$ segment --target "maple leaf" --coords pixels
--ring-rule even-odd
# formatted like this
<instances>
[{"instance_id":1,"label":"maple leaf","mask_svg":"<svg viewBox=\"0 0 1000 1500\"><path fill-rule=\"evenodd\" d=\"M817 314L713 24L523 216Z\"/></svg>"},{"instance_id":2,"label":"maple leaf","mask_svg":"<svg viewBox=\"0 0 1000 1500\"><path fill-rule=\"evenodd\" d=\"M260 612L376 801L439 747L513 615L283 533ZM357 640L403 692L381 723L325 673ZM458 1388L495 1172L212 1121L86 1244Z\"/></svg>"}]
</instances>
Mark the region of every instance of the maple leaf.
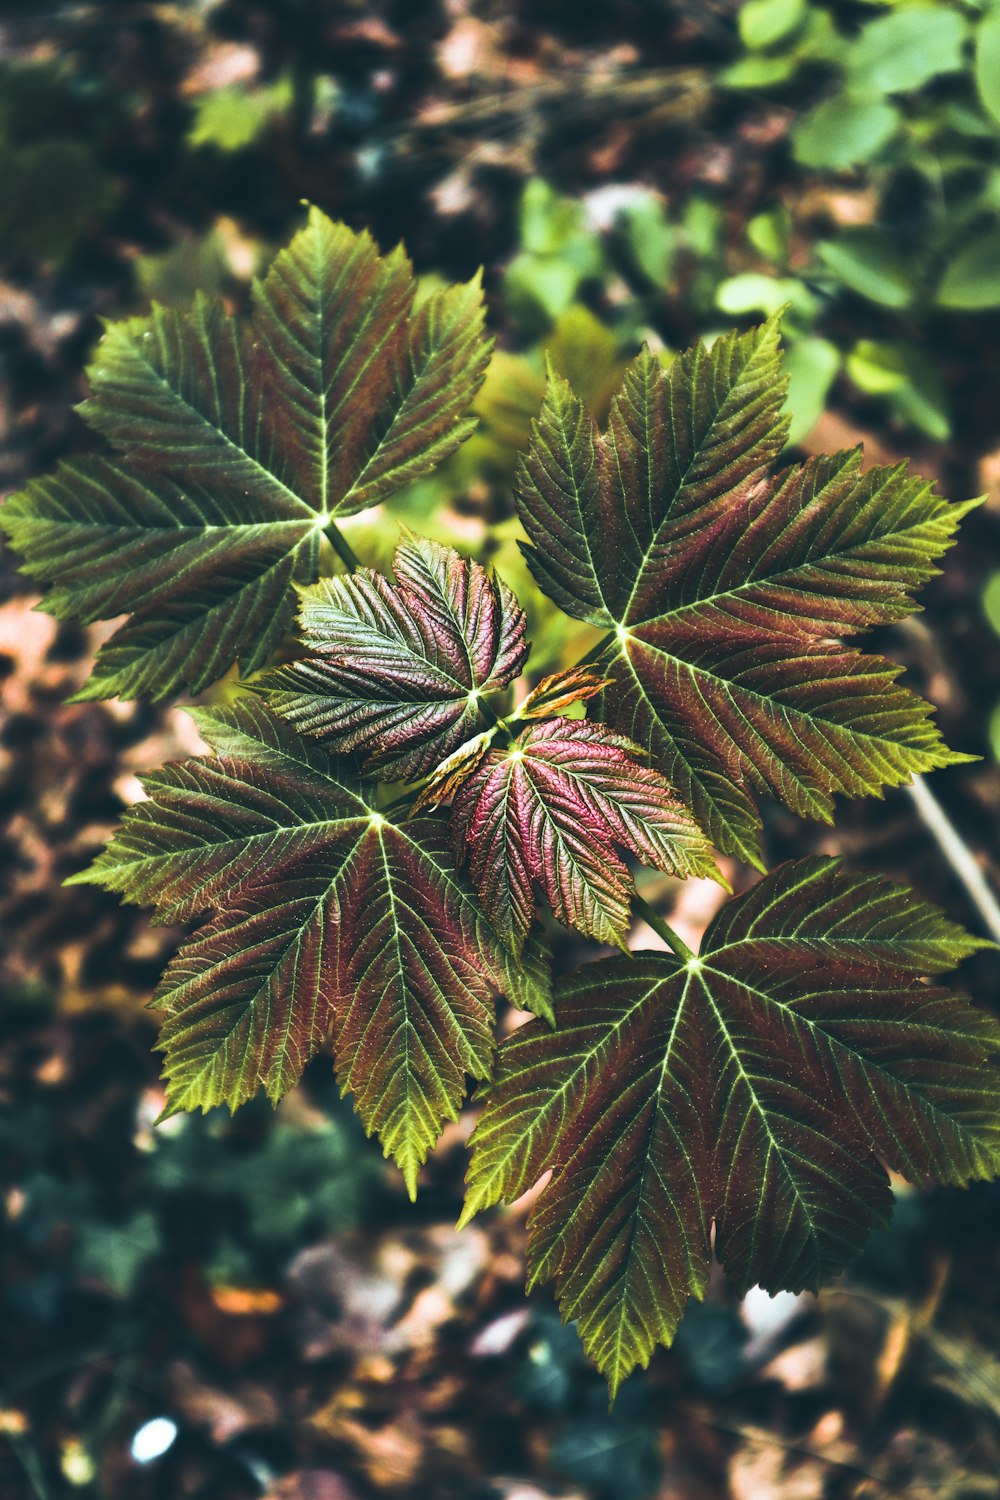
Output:
<instances>
[{"instance_id":1,"label":"maple leaf","mask_svg":"<svg viewBox=\"0 0 1000 1500\"><path fill-rule=\"evenodd\" d=\"M262 1087L274 1102L289 1089L330 1033L339 1083L353 1098L367 1133L377 1132L414 1193L417 1173L445 1121L457 1117L467 1073L482 1079L491 1069L493 998L502 991L518 1006L551 1016L544 964L534 949L523 966L510 962L453 863L443 823L426 818L399 824L377 810L372 787L340 773L323 750L250 699L229 710L199 710L193 717L217 755L169 767L146 778L147 800L130 809L119 832L93 867L73 880L95 882L133 902L156 905L163 921L216 913L171 961L151 1004L161 1012L169 1110L240 1104Z\"/></svg>"},{"instance_id":2,"label":"maple leaf","mask_svg":"<svg viewBox=\"0 0 1000 1500\"><path fill-rule=\"evenodd\" d=\"M783 865L724 908L709 927L697 959L652 952L587 965L557 987L557 1031L530 1023L508 1039L476 1130L465 1218L498 1200L513 1201L551 1167L553 1176L529 1214L529 1284L554 1279L564 1318L576 1320L585 1345L614 1390L635 1365L646 1365L656 1343L669 1344L690 1295L703 1296L709 1275L711 1225L715 1226L715 1252L738 1291L815 1288L857 1252L872 1228L889 1222L892 1198L882 1160L911 1179L958 1184L1000 1172L1000 1024L917 975L937 975L986 943L971 937L905 888L875 876L846 874L835 859L811 858Z\"/></svg>"},{"instance_id":3,"label":"maple leaf","mask_svg":"<svg viewBox=\"0 0 1000 1500\"><path fill-rule=\"evenodd\" d=\"M867 627L899 620L913 609L912 591L929 578L969 505L950 505L900 466L861 471L859 452L814 459L776 475L770 472L786 438L776 321L747 334L729 335L680 355L666 372L647 350L630 364L603 436L568 384L554 373L517 484L518 508L531 543L525 551L538 585L566 612L611 631L596 668L610 680L597 714L650 752L717 846L761 867L755 794L772 794L799 815L831 820L833 792L857 797L908 781L916 773L968 759L945 748L923 701L896 682L900 667L845 647L841 640Z\"/></svg>"},{"instance_id":4,"label":"maple leaf","mask_svg":"<svg viewBox=\"0 0 1000 1500\"><path fill-rule=\"evenodd\" d=\"M480 700L505 689L521 670L530 648L525 637L525 616L508 587L479 564L432 540L411 536L399 543L394 559L395 584L368 568L342 578L326 579L302 592L299 620L307 658L268 674L259 684L278 711L305 732L323 739L333 751L363 751L365 768L387 779L420 778L474 734L480 723Z\"/></svg>"},{"instance_id":5,"label":"maple leaf","mask_svg":"<svg viewBox=\"0 0 1000 1500\"><path fill-rule=\"evenodd\" d=\"M200 692L238 661L244 675L263 667L292 621L293 585L314 581L335 519L384 500L403 484L427 474L474 429L475 419L462 417L482 381L488 356L478 281L436 293L414 311L415 278L401 247L380 258L372 239L311 210L309 220L254 288L252 317L246 326L228 316L221 304L199 298L188 313L155 306L151 316L109 325L88 374L93 394L80 411L120 456L75 459L6 502L2 525L24 558L23 571L53 588L43 606L56 616L91 621L128 613L132 617L99 652L94 673L79 697L168 696L185 686Z\"/></svg>"},{"instance_id":6,"label":"maple leaf","mask_svg":"<svg viewBox=\"0 0 1000 1500\"><path fill-rule=\"evenodd\" d=\"M467 862L483 907L499 934L518 953L534 919L535 889L540 889L560 921L602 941L623 946L630 919L631 875L616 849L623 848L647 863L676 876L718 875L703 834L676 799L658 771L633 759L636 747L601 724L556 718L528 728L507 748L489 750L456 790L451 812L458 862Z\"/></svg>"}]
</instances>

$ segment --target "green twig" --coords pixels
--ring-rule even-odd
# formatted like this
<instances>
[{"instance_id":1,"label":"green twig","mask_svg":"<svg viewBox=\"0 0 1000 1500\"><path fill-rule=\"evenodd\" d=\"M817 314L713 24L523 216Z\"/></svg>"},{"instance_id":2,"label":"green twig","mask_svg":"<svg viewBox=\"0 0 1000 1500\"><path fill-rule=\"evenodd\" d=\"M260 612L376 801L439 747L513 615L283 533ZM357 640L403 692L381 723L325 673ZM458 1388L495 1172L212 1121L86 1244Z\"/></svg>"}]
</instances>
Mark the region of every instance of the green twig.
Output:
<instances>
[{"instance_id":1,"label":"green twig","mask_svg":"<svg viewBox=\"0 0 1000 1500\"><path fill-rule=\"evenodd\" d=\"M696 961L696 955L658 913L639 895L635 894L632 899L632 908L634 913L641 918L666 942L669 947L682 962L689 964Z\"/></svg>"},{"instance_id":2,"label":"green twig","mask_svg":"<svg viewBox=\"0 0 1000 1500\"><path fill-rule=\"evenodd\" d=\"M617 637L609 631L591 649L582 656L576 664L577 668L596 663L613 643Z\"/></svg>"},{"instance_id":3,"label":"green twig","mask_svg":"<svg viewBox=\"0 0 1000 1500\"><path fill-rule=\"evenodd\" d=\"M361 566L360 560L354 552L346 538L335 523L331 521L324 530L325 535L345 565L348 571L352 573Z\"/></svg>"},{"instance_id":4,"label":"green twig","mask_svg":"<svg viewBox=\"0 0 1000 1500\"><path fill-rule=\"evenodd\" d=\"M424 777L406 792L377 809L381 815L386 816L410 805L414 802L427 778Z\"/></svg>"}]
</instances>

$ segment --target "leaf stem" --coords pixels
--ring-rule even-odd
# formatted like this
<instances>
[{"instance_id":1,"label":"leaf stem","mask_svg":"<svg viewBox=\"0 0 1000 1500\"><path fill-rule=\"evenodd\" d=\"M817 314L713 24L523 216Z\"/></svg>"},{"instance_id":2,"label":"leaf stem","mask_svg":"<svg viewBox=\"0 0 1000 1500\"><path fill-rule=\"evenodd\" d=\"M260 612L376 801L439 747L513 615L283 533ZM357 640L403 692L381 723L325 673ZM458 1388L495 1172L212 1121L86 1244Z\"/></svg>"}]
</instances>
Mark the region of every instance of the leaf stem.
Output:
<instances>
[{"instance_id":1,"label":"leaf stem","mask_svg":"<svg viewBox=\"0 0 1000 1500\"><path fill-rule=\"evenodd\" d=\"M677 957L685 963L690 963L696 959L696 955L683 941L678 935L644 898L635 893L632 898L632 908L634 913L645 921L667 944Z\"/></svg>"},{"instance_id":2,"label":"leaf stem","mask_svg":"<svg viewBox=\"0 0 1000 1500\"><path fill-rule=\"evenodd\" d=\"M411 789L378 809L382 815L387 815L413 803L420 790L420 783ZM427 779L422 777L422 781Z\"/></svg>"},{"instance_id":3,"label":"leaf stem","mask_svg":"<svg viewBox=\"0 0 1000 1500\"><path fill-rule=\"evenodd\" d=\"M355 553L346 538L335 523L331 521L324 529L324 534L329 541L349 572L353 573L361 565L360 560Z\"/></svg>"},{"instance_id":4,"label":"leaf stem","mask_svg":"<svg viewBox=\"0 0 1000 1500\"><path fill-rule=\"evenodd\" d=\"M576 663L577 668L596 663L614 641L616 637L612 632L608 632L586 653Z\"/></svg>"},{"instance_id":5,"label":"leaf stem","mask_svg":"<svg viewBox=\"0 0 1000 1500\"><path fill-rule=\"evenodd\" d=\"M975 857L922 776L916 775L906 789L913 801L921 819L933 837L979 913L991 937L1000 944L1000 904L990 888Z\"/></svg>"},{"instance_id":6,"label":"leaf stem","mask_svg":"<svg viewBox=\"0 0 1000 1500\"><path fill-rule=\"evenodd\" d=\"M478 702L479 709L489 729L493 730L495 734L499 735L501 743L508 746L513 744L517 734L517 710L505 717L498 716L496 711L481 697Z\"/></svg>"}]
</instances>

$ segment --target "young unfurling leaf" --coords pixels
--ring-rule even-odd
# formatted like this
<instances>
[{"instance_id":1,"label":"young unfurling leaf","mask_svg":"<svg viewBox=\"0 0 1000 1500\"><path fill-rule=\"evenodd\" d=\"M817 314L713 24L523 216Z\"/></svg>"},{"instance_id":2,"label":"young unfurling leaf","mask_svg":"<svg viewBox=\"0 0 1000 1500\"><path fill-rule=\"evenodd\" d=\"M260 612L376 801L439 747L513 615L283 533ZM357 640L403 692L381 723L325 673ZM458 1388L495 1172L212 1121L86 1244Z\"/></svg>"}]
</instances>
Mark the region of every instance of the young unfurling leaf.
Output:
<instances>
[{"instance_id":1,"label":"young unfurling leaf","mask_svg":"<svg viewBox=\"0 0 1000 1500\"><path fill-rule=\"evenodd\" d=\"M528 653L524 614L506 585L478 564L431 540L413 536L400 543L394 558L395 584L367 568L344 578L326 579L303 592L299 618L307 658L269 674L261 683L274 707L301 730L324 740L335 752L361 751L366 769L387 779L420 778L473 735L480 724L480 699L503 690L519 673Z\"/></svg>"},{"instance_id":2,"label":"young unfurling leaf","mask_svg":"<svg viewBox=\"0 0 1000 1500\"><path fill-rule=\"evenodd\" d=\"M567 670L544 677L517 708L517 720L534 720L564 713L571 705L594 698L605 687L611 685L601 675L586 667L580 666Z\"/></svg>"},{"instance_id":3,"label":"young unfurling leaf","mask_svg":"<svg viewBox=\"0 0 1000 1500\"><path fill-rule=\"evenodd\" d=\"M463 416L483 378L488 357L479 283L442 290L413 311L416 280L401 247L383 259L371 239L315 211L255 289L252 318L246 327L203 298L187 313L156 307L152 316L109 325L89 373L93 394L81 409L86 421L109 441L117 457L74 460L6 502L2 522L31 577L54 586L44 606L58 617L91 621L128 613L132 617L101 650L83 697L165 697L184 687L200 692L238 660L244 675L263 667L292 621L295 585L315 580L330 522L383 500L404 484L429 472L469 434L476 422Z\"/></svg>"},{"instance_id":4,"label":"young unfurling leaf","mask_svg":"<svg viewBox=\"0 0 1000 1500\"><path fill-rule=\"evenodd\" d=\"M599 693L606 683L587 668L579 667L544 677L518 707L512 722L528 721L550 717ZM436 768L414 802L413 811L441 806L452 801L458 790L482 761L495 737L493 728L466 742L453 752Z\"/></svg>"},{"instance_id":5,"label":"young unfurling leaf","mask_svg":"<svg viewBox=\"0 0 1000 1500\"><path fill-rule=\"evenodd\" d=\"M305 1065L331 1032L340 1088L352 1093L366 1131L377 1132L414 1191L418 1170L445 1120L456 1118L468 1074L482 1079L491 1067L493 998L502 991L520 1006L550 1016L544 968L535 952L520 966L506 956L453 863L443 825L426 818L398 823L376 811L372 788L332 768L326 752L251 700L229 711L200 711L195 718L218 755L166 768L145 781L149 799L132 808L114 841L84 877L175 920L215 913L170 964L152 1001L163 1017L161 1039L170 1108L238 1106L261 1088L275 1101L297 1081Z\"/></svg>"},{"instance_id":6,"label":"young unfurling leaf","mask_svg":"<svg viewBox=\"0 0 1000 1500\"><path fill-rule=\"evenodd\" d=\"M489 729L467 741L445 758L430 776L413 802L411 816L425 810L435 809L451 802L458 789L483 759L494 739L494 729Z\"/></svg>"},{"instance_id":7,"label":"young unfurling leaf","mask_svg":"<svg viewBox=\"0 0 1000 1500\"><path fill-rule=\"evenodd\" d=\"M911 1179L963 1183L1000 1172L1000 1026L995 1019L916 976L943 972L981 945L911 893L878 877L846 875L834 859L814 858L784 865L727 905L707 930L698 959L650 953L585 965L556 990L557 1031L532 1022L509 1037L476 1131L465 1217L498 1200L513 1201L550 1168L554 1175L529 1214L529 1284L554 1279L564 1318L577 1320L583 1342L614 1390L635 1365L646 1365L657 1343L669 1344L690 1295L705 1295L713 1220L715 1252L739 1291L759 1282L766 1290L815 1288L858 1251L872 1228L887 1223L892 1201L882 1159Z\"/></svg>"},{"instance_id":8,"label":"young unfurling leaf","mask_svg":"<svg viewBox=\"0 0 1000 1500\"><path fill-rule=\"evenodd\" d=\"M607 943L623 945L630 918L631 876L617 849L622 849L674 876L717 875L705 838L656 770L633 759L634 745L597 723L557 718L527 728L510 747L490 750L456 790L451 812L457 856L467 862L481 902L495 928L516 953L520 951L533 920L536 890L541 890L559 920Z\"/></svg>"},{"instance_id":9,"label":"young unfurling leaf","mask_svg":"<svg viewBox=\"0 0 1000 1500\"><path fill-rule=\"evenodd\" d=\"M817 459L777 475L770 472L786 438L776 323L747 334L727 336L680 356L667 371L647 352L630 364L603 436L567 383L554 374L519 477L517 504L531 542L527 557L539 585L568 613L610 630L606 650L594 666L610 680L597 715L648 750L718 847L760 864L756 794L772 794L801 815L830 819L833 793L861 796L907 781L916 773L964 759L945 748L922 700L896 682L900 669L885 660L848 649L840 641L867 627L900 619L914 609L911 593L930 577L967 505L950 505L900 467L862 472L858 452Z\"/></svg>"}]
</instances>

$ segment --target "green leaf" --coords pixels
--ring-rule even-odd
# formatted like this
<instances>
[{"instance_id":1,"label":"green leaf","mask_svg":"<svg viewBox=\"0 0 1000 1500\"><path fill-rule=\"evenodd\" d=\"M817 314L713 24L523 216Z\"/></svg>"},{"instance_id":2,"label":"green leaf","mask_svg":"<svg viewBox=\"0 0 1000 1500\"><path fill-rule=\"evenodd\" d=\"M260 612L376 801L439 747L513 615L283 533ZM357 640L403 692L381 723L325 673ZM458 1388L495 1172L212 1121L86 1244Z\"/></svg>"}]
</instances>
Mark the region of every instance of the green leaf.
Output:
<instances>
[{"instance_id":1,"label":"green leaf","mask_svg":"<svg viewBox=\"0 0 1000 1500\"><path fill-rule=\"evenodd\" d=\"M846 52L846 74L848 87L854 91L877 93L905 93L919 88L934 77L963 69L963 46L968 30L966 21L957 9L945 5L921 4L902 9L869 22Z\"/></svg>"},{"instance_id":2,"label":"green leaf","mask_svg":"<svg viewBox=\"0 0 1000 1500\"><path fill-rule=\"evenodd\" d=\"M991 229L976 236L958 250L945 267L938 289L937 300L939 305L958 310L974 310L1000 306L1000 229Z\"/></svg>"},{"instance_id":3,"label":"green leaf","mask_svg":"<svg viewBox=\"0 0 1000 1500\"><path fill-rule=\"evenodd\" d=\"M637 192L624 203L615 216L615 228L621 239L626 256L647 284L656 288L664 288L669 285L674 263L676 248L676 236L662 202L651 193Z\"/></svg>"},{"instance_id":4,"label":"green leaf","mask_svg":"<svg viewBox=\"0 0 1000 1500\"><path fill-rule=\"evenodd\" d=\"M776 475L771 470L786 438L776 324L694 348L664 370L647 352L630 365L603 436L566 383L553 376L518 482L518 507L531 544L527 558L539 586L565 611L611 632L596 666L610 680L598 716L649 751L717 847L759 861L755 794L771 794L802 816L831 818L833 792L859 797L909 780L915 772L961 760L944 747L923 702L897 683L899 667L849 649L839 639L905 617L914 607L911 595L931 575L967 505L950 505L900 467L862 472L859 452L820 458Z\"/></svg>"},{"instance_id":5,"label":"green leaf","mask_svg":"<svg viewBox=\"0 0 1000 1500\"><path fill-rule=\"evenodd\" d=\"M431 471L474 427L464 413L481 381L488 355L478 283L447 289L413 310L415 279L401 248L382 259L371 239L312 211L308 223L255 287L253 315L247 328L201 298L188 314L166 309L108 327L90 372L93 393L82 414L121 456L77 461L34 483L4 506L3 523L30 576L55 587L46 607L63 618L102 619L130 612L131 618L101 651L83 697L166 696L184 687L201 691L238 660L244 675L262 666L290 624L295 583L310 583L318 575L324 530L332 520L384 500L402 485Z\"/></svg>"},{"instance_id":6,"label":"green leaf","mask_svg":"<svg viewBox=\"0 0 1000 1500\"><path fill-rule=\"evenodd\" d=\"M797 161L809 168L840 170L869 162L893 138L901 123L901 115L895 107L882 100L862 101L839 95L816 106L798 122L793 131L794 153Z\"/></svg>"},{"instance_id":7,"label":"green leaf","mask_svg":"<svg viewBox=\"0 0 1000 1500\"><path fill-rule=\"evenodd\" d=\"M787 264L792 230L792 217L786 205L780 204L774 208L757 213L747 221L746 238L757 253L776 267L783 267Z\"/></svg>"},{"instance_id":8,"label":"green leaf","mask_svg":"<svg viewBox=\"0 0 1000 1500\"><path fill-rule=\"evenodd\" d=\"M994 631L1000 636L1000 572L993 572L987 579L983 589L982 598L982 607L987 620Z\"/></svg>"},{"instance_id":9,"label":"green leaf","mask_svg":"<svg viewBox=\"0 0 1000 1500\"><path fill-rule=\"evenodd\" d=\"M818 336L795 340L785 357L784 367L788 382L786 409L789 419L788 443L795 444L802 440L813 428L825 410L827 397L841 365L841 355L835 344Z\"/></svg>"},{"instance_id":10,"label":"green leaf","mask_svg":"<svg viewBox=\"0 0 1000 1500\"><path fill-rule=\"evenodd\" d=\"M793 54L768 55L764 54L754 54L738 59L720 73L719 80L722 85L734 90L751 89L763 89L777 87L791 79L797 70L797 60Z\"/></svg>"},{"instance_id":11,"label":"green leaf","mask_svg":"<svg viewBox=\"0 0 1000 1500\"><path fill-rule=\"evenodd\" d=\"M686 964L669 954L647 953L586 965L557 989L557 1031L531 1023L509 1037L474 1135L465 1218L497 1201L513 1201L549 1169L554 1175L529 1213L529 1285L554 1280L564 1320L575 1319L585 1346L615 1391L626 1375L672 1338L689 1297L705 1295L713 1247L736 1289L813 1289L844 1266L873 1228L888 1223L892 1200L883 1160L910 1179L962 1183L1000 1173L1000 1024L959 998L921 982L983 946L906 889L874 876L845 874L834 859L814 858L784 865L727 905L707 930L699 957Z\"/></svg>"},{"instance_id":12,"label":"green leaf","mask_svg":"<svg viewBox=\"0 0 1000 1500\"><path fill-rule=\"evenodd\" d=\"M225 86L207 91L196 100L194 115L187 138L191 147L209 146L227 152L239 151L254 143L265 130L274 116L288 110L293 102L293 88L290 80L282 80L268 88L249 88L244 84Z\"/></svg>"},{"instance_id":13,"label":"green leaf","mask_svg":"<svg viewBox=\"0 0 1000 1500\"><path fill-rule=\"evenodd\" d=\"M302 592L299 620L308 658L270 673L258 684L274 708L301 730L324 740L335 752L360 752L366 771L378 771L384 780L421 778L475 733L481 723L480 700L505 689L521 670L528 653L524 614L506 585L480 565L429 539L411 536L401 541L394 558L395 585L378 573L364 568L345 578L326 579Z\"/></svg>"},{"instance_id":14,"label":"green leaf","mask_svg":"<svg viewBox=\"0 0 1000 1500\"><path fill-rule=\"evenodd\" d=\"M780 278L758 272L744 272L721 281L716 290L716 305L724 312L737 316L752 312L763 313L768 316L775 314L802 293L802 283L796 278L784 277Z\"/></svg>"},{"instance_id":15,"label":"green leaf","mask_svg":"<svg viewBox=\"0 0 1000 1500\"><path fill-rule=\"evenodd\" d=\"M980 98L984 107L993 120L1000 125L1000 6L992 4L980 22L977 31L975 59L975 79Z\"/></svg>"},{"instance_id":16,"label":"green leaf","mask_svg":"<svg viewBox=\"0 0 1000 1500\"><path fill-rule=\"evenodd\" d=\"M817 251L820 261L847 287L870 300L890 308L899 309L909 306L913 299L914 291L910 262L881 231L866 226L844 231L836 240L820 242Z\"/></svg>"},{"instance_id":17,"label":"green leaf","mask_svg":"<svg viewBox=\"0 0 1000 1500\"><path fill-rule=\"evenodd\" d=\"M946 441L950 433L947 389L934 360L917 346L901 341L859 340L846 361L847 374L860 389L870 394L885 397L897 415L918 428L936 441Z\"/></svg>"},{"instance_id":18,"label":"green leaf","mask_svg":"<svg viewBox=\"0 0 1000 1500\"><path fill-rule=\"evenodd\" d=\"M752 50L765 50L783 41L797 30L807 17L807 0L746 0L740 10L738 20L740 36L745 46Z\"/></svg>"},{"instance_id":19,"label":"green leaf","mask_svg":"<svg viewBox=\"0 0 1000 1500\"><path fill-rule=\"evenodd\" d=\"M376 809L372 788L335 770L323 749L272 717L253 699L230 710L197 711L195 720L217 755L168 767L145 779L148 799L130 810L118 835L80 881L95 882L135 903L156 905L162 920L180 921L215 913L171 962L155 994L170 1111L225 1104L234 1109L261 1088L276 1102L298 1079L305 1065L331 1033L340 1089L352 1093L365 1130L378 1135L414 1193L418 1171L445 1121L457 1118L467 1075L484 1078L491 1066L493 997L503 991L518 1006L550 1015L543 962L534 950L521 967L507 960L465 881L456 874L444 824L426 817L399 824Z\"/></svg>"},{"instance_id":20,"label":"green leaf","mask_svg":"<svg viewBox=\"0 0 1000 1500\"><path fill-rule=\"evenodd\" d=\"M540 889L559 920L603 942L624 946L634 886L618 848L674 876L718 876L704 835L678 803L665 779L654 769L633 759L637 747L599 724L557 717L526 729L508 748L490 750L463 780L453 799L452 822L459 863L467 862L484 909L505 942L519 955L533 921L536 889Z\"/></svg>"}]
</instances>

